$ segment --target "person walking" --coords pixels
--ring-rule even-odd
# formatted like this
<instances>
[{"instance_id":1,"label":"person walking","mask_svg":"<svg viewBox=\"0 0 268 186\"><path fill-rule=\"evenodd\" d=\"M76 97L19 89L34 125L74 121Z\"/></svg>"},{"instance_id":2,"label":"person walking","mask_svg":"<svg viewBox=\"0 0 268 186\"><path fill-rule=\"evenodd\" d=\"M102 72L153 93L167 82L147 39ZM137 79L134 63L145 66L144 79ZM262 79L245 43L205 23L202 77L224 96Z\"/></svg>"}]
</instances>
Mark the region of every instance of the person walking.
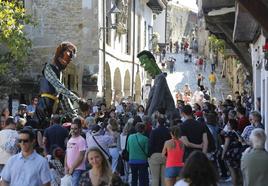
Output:
<instances>
[{"instance_id":1,"label":"person walking","mask_svg":"<svg viewBox=\"0 0 268 186\"><path fill-rule=\"evenodd\" d=\"M211 93L215 93L215 87L217 79L215 74L212 70L211 73L208 78L209 80L209 81L211 88Z\"/></svg>"},{"instance_id":2,"label":"person walking","mask_svg":"<svg viewBox=\"0 0 268 186\"><path fill-rule=\"evenodd\" d=\"M80 118L77 117L73 119L71 126L71 137L67 143L67 147L65 159L65 170L67 174L72 176L71 179L72 186L77 186L81 175L85 169L85 163L84 158L86 150L86 142L84 138L80 135L81 131L81 126L82 126Z\"/></svg>"},{"instance_id":3,"label":"person walking","mask_svg":"<svg viewBox=\"0 0 268 186\"><path fill-rule=\"evenodd\" d=\"M46 186L50 186L51 179L48 161L37 153L34 149L34 145L36 142L36 136L34 130L29 127L25 127L20 131L18 143L20 144L21 152L11 157L7 162L4 168L1 173L2 180L1 185L5 186L9 185L16 186L41 186L39 185Z\"/></svg>"},{"instance_id":4,"label":"person walking","mask_svg":"<svg viewBox=\"0 0 268 186\"><path fill-rule=\"evenodd\" d=\"M205 79L203 75L200 73L199 73L197 77L197 84L199 88L200 86L200 90L203 91L204 89L204 79Z\"/></svg>"},{"instance_id":5,"label":"person walking","mask_svg":"<svg viewBox=\"0 0 268 186\"><path fill-rule=\"evenodd\" d=\"M184 149L183 144L180 140L180 129L178 126L174 126L170 128L170 133L172 137L173 138L165 142L162 152L162 156L167 158L166 162L165 175L165 184L161 184L167 186L172 186L175 184L176 180L176 179L179 175L182 168L184 164L183 161Z\"/></svg>"},{"instance_id":6,"label":"person walking","mask_svg":"<svg viewBox=\"0 0 268 186\"><path fill-rule=\"evenodd\" d=\"M10 157L18 152L18 140L19 136L16 130L15 131L16 125L13 118L14 117L8 117L5 123L6 123L5 127L4 129L0 131L0 175L4 166L7 162Z\"/></svg>"},{"instance_id":7,"label":"person walking","mask_svg":"<svg viewBox=\"0 0 268 186\"><path fill-rule=\"evenodd\" d=\"M204 153L196 151L190 155L183 168L181 174L181 179L173 186L189 186L193 185L204 186L217 186L218 178L216 174L216 172L211 163Z\"/></svg>"},{"instance_id":8,"label":"person walking","mask_svg":"<svg viewBox=\"0 0 268 186\"><path fill-rule=\"evenodd\" d=\"M250 136L250 140L252 144L252 147L246 150L242 156L241 161L241 167L243 178L243 185L246 186L262 186L267 185L268 181L268 176L267 178L268 170L268 153L265 149L265 144L266 138L267 138L264 130L259 128L253 130Z\"/></svg>"},{"instance_id":9,"label":"person walking","mask_svg":"<svg viewBox=\"0 0 268 186\"><path fill-rule=\"evenodd\" d=\"M102 151L97 147L93 147L89 149L86 155L86 158L88 162L92 167L90 170L83 173L79 182L79 186L87 186L96 185L101 186L108 185L110 180L112 176L112 171L110 167L109 163L106 158Z\"/></svg>"},{"instance_id":10,"label":"person walking","mask_svg":"<svg viewBox=\"0 0 268 186\"><path fill-rule=\"evenodd\" d=\"M206 72L207 60L206 56L203 60L203 71Z\"/></svg>"},{"instance_id":11,"label":"person walking","mask_svg":"<svg viewBox=\"0 0 268 186\"><path fill-rule=\"evenodd\" d=\"M58 115L52 115L51 120L51 126L44 131L43 142L45 145L45 147L46 153L52 155L52 147L56 145L65 151L66 149L66 144L68 140L69 133L67 129L63 128L60 124L60 116Z\"/></svg>"},{"instance_id":12,"label":"person walking","mask_svg":"<svg viewBox=\"0 0 268 186\"><path fill-rule=\"evenodd\" d=\"M186 160L191 153L191 152L196 150L201 151L202 151L207 154L208 142L207 134L206 130L205 125L200 123L193 118L193 113L192 109L190 105L185 105L182 109L181 114L183 118L182 120L184 120L183 124L181 126L181 139L183 143L185 146L184 160Z\"/></svg>"},{"instance_id":13,"label":"person walking","mask_svg":"<svg viewBox=\"0 0 268 186\"><path fill-rule=\"evenodd\" d=\"M127 150L129 153L129 164L131 168L132 177L131 182L131 186L138 186L138 179L139 181L139 186L149 186L149 182L148 163L147 159L148 155L148 138L142 134L145 132L145 126L142 122L138 122L135 127L137 132L138 133L132 134L128 137L127 146Z\"/></svg>"},{"instance_id":14,"label":"person walking","mask_svg":"<svg viewBox=\"0 0 268 186\"><path fill-rule=\"evenodd\" d=\"M149 159L149 164L151 172L152 178L152 186L159 186L159 180L161 181L161 185L165 185L165 179L164 175L165 165L166 161L164 156L162 156L162 150L164 146L165 141L169 140L171 138L169 130L165 127L166 122L165 113L165 109L158 109L157 116L156 116L158 119L157 124L157 128L156 128L151 132L149 140L149 154L150 158Z\"/></svg>"}]
</instances>

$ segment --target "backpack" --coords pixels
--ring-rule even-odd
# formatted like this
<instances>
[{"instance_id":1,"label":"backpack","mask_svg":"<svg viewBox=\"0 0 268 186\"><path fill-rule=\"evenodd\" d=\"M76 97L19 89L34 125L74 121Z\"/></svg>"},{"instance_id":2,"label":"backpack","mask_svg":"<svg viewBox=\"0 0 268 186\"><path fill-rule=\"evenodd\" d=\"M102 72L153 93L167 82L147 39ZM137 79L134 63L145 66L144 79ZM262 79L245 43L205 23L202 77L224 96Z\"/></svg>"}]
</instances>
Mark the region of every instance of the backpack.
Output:
<instances>
[{"instance_id":1,"label":"backpack","mask_svg":"<svg viewBox=\"0 0 268 186\"><path fill-rule=\"evenodd\" d=\"M216 150L216 146L215 141L212 134L209 129L208 126L205 125L206 130L207 134L208 142L208 147L207 152L209 153L217 151Z\"/></svg>"}]
</instances>

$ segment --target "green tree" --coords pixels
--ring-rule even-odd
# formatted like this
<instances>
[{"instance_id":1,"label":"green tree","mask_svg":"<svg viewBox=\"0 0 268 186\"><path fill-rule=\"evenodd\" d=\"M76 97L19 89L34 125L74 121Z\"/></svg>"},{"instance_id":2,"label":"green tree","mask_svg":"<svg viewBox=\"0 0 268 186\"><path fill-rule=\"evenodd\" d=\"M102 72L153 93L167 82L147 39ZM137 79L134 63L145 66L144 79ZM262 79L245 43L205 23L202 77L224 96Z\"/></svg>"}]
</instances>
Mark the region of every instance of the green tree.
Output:
<instances>
[{"instance_id":1,"label":"green tree","mask_svg":"<svg viewBox=\"0 0 268 186\"><path fill-rule=\"evenodd\" d=\"M4 93L9 93L8 90L13 89L9 86L15 86L16 82L18 82L20 77L19 77L22 71L23 67L25 67L27 57L31 48L31 40L29 39L24 31L25 25L29 24L30 25L34 25L33 21L31 20L31 16L26 14L22 1L14 0L0 0L0 77L1 91L0 95Z\"/></svg>"},{"instance_id":2,"label":"green tree","mask_svg":"<svg viewBox=\"0 0 268 186\"><path fill-rule=\"evenodd\" d=\"M31 40L27 38L26 34L27 33L23 32L26 24L32 24L30 15L26 14L22 1L12 0L6 1L0 0L0 46L1 50L0 55L0 75L2 75L8 71L12 67L22 68L31 47Z\"/></svg>"},{"instance_id":3,"label":"green tree","mask_svg":"<svg viewBox=\"0 0 268 186\"><path fill-rule=\"evenodd\" d=\"M159 51L160 53L159 48L158 44L160 36L158 32L153 32L152 39L152 45L153 53L159 53Z\"/></svg>"},{"instance_id":4,"label":"green tree","mask_svg":"<svg viewBox=\"0 0 268 186\"><path fill-rule=\"evenodd\" d=\"M210 35L209 38L209 46L210 50L217 52L219 52L224 53L225 47L225 41L221 39L219 39L214 35Z\"/></svg>"}]
</instances>

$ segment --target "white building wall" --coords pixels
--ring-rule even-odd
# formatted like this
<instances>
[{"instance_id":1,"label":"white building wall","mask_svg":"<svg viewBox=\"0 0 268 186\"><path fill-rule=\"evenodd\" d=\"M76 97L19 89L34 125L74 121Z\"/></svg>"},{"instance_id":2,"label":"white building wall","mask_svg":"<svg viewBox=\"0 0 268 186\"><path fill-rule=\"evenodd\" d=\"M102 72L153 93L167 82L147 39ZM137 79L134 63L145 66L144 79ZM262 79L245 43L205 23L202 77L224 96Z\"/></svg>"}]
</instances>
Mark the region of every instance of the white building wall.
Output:
<instances>
[{"instance_id":1,"label":"white building wall","mask_svg":"<svg viewBox=\"0 0 268 186\"><path fill-rule=\"evenodd\" d=\"M259 96L261 99L261 114L263 118L263 123L265 127L266 134L268 134L268 72L264 68L264 53L262 52L262 48L265 43L265 38L262 34L260 36L255 43L251 45L251 49L253 68L253 76L254 96L254 104L256 109L256 101ZM266 144L266 149L268 149L268 144Z\"/></svg>"},{"instance_id":2,"label":"white building wall","mask_svg":"<svg viewBox=\"0 0 268 186\"><path fill-rule=\"evenodd\" d=\"M130 73L130 83L134 82L135 86L135 80L137 75L139 75L141 80L141 87L146 83L144 71L139 65L138 57L136 57L139 52L143 50L148 50L149 46L149 40L148 27L153 25L153 17L152 10L144 2L140 0L136 0L136 9L134 16L133 8L132 6L131 23L132 23L131 28L126 28L131 30L131 37L130 42L133 47L133 26L135 29L135 53L134 76L134 80L132 80L132 69L133 49L131 46L130 55L126 54L126 48L127 34L122 34L120 37L116 32L116 30L111 30L111 44L109 45L106 44L106 61L110 65L111 75L112 92L114 92L114 81L118 81L114 77L115 70L118 68L120 69L121 77L121 89L124 96L124 79L127 69ZM99 69L100 69L99 73L98 84L99 90L101 90L103 80L102 67L103 61L102 50L99 50ZM99 15L99 27L102 27L102 15ZM99 43L100 45L100 49L102 49L102 36L101 34ZM102 5L100 2L98 9L100 11L102 11ZM138 42L138 37L140 40L140 47L137 46ZM135 25L133 25L133 15L135 18ZM146 33L144 32L145 28L144 22L146 22ZM112 15L111 19L115 19L115 15ZM130 2L133 6L133 1ZM136 88L134 87L134 93ZM145 36L146 38L146 44L145 41ZM140 27L137 25L140 24ZM140 28L140 31L137 29ZM138 48L140 49L138 52Z\"/></svg>"},{"instance_id":3,"label":"white building wall","mask_svg":"<svg viewBox=\"0 0 268 186\"><path fill-rule=\"evenodd\" d=\"M165 43L165 27L166 29L165 24L166 24L165 21L165 16L166 12L165 10L163 11L158 15L156 15L156 17L154 21L154 32L155 32L159 33L160 37L159 39L159 43ZM166 42L168 42L167 40Z\"/></svg>"}]
</instances>

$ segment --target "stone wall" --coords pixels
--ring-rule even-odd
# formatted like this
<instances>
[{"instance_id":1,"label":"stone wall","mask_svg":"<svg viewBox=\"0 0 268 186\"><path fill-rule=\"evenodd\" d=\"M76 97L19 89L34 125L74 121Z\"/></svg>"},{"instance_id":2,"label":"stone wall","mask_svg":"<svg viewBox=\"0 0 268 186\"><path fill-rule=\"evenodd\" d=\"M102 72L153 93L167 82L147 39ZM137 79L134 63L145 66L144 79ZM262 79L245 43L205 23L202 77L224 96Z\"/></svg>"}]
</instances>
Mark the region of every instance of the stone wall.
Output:
<instances>
[{"instance_id":1,"label":"stone wall","mask_svg":"<svg viewBox=\"0 0 268 186\"><path fill-rule=\"evenodd\" d=\"M28 27L27 31L30 37L33 41L33 48L29 60L31 66L29 76L34 80L38 81L38 79L41 75L41 70L44 64L52 61L56 46L63 41L67 40L72 42L77 46L78 50L77 57L74 61L76 65L70 65L64 73L65 82L68 81L68 76L71 76L72 82L71 88L76 91L82 94L82 85L83 75L86 76L98 73L98 36L98 12L96 8L98 5L98 1L88 0L79 0L75 1L69 0L39 0L35 1L31 0L26 2L25 6L29 14L32 14L34 19L37 23L37 27Z\"/></svg>"},{"instance_id":2,"label":"stone wall","mask_svg":"<svg viewBox=\"0 0 268 186\"><path fill-rule=\"evenodd\" d=\"M165 41L169 42L171 39L173 43L177 41L179 41L180 42L183 37L185 37L189 36L189 32L193 27L196 23L192 23L197 21L194 18L193 20L194 15L190 10L178 4L173 3L169 3L167 9L168 10L167 15L167 32L166 37L167 35L167 40Z\"/></svg>"}]
</instances>

